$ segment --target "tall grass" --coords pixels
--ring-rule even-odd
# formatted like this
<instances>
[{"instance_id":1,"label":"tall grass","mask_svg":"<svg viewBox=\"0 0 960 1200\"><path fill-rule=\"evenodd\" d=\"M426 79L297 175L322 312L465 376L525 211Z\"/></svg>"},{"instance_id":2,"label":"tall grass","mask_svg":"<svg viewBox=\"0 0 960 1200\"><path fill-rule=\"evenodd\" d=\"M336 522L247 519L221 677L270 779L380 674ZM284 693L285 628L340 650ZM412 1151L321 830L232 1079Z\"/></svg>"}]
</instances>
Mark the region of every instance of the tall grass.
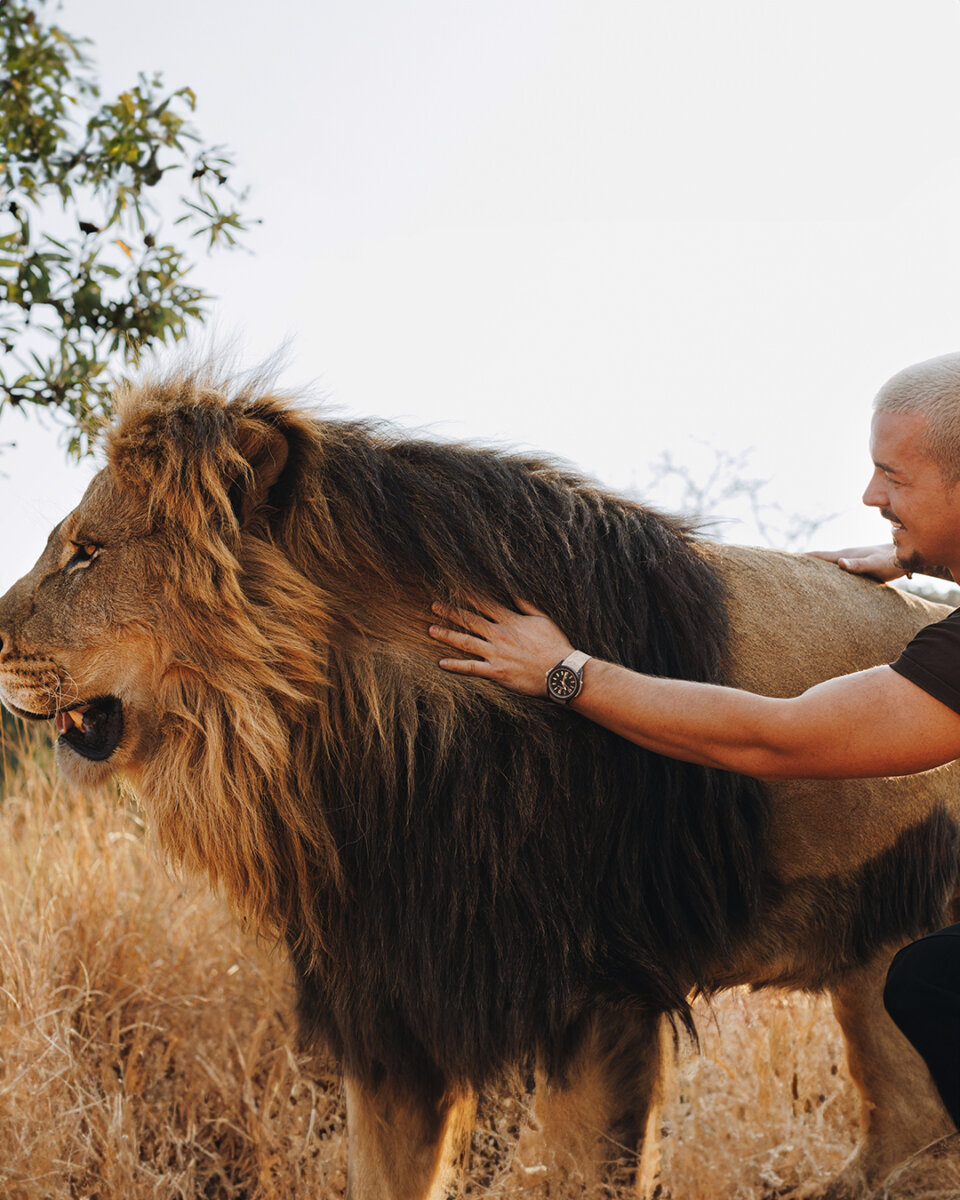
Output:
<instances>
[{"instance_id":1,"label":"tall grass","mask_svg":"<svg viewBox=\"0 0 960 1200\"><path fill-rule=\"evenodd\" d=\"M104 792L85 797L68 791L51 771L48 752L25 755L21 773L7 776L0 818L0 1195L16 1200L264 1197L339 1195L343 1180L339 1083L327 1064L305 1060L292 1049L291 1000L282 958L243 933L213 897L167 877L146 849L141 816L117 795Z\"/></svg>"},{"instance_id":2,"label":"tall grass","mask_svg":"<svg viewBox=\"0 0 960 1200\"><path fill-rule=\"evenodd\" d=\"M0 821L0 1196L7 1200L281 1200L342 1197L345 1183L344 1124L339 1081L332 1063L295 1050L290 984L282 954L240 930L221 904L204 891L171 878L154 862L137 808L111 790L81 797L56 777L48 747L21 734L6 739ZM737 991L700 1010L701 1054L685 1046L664 1115L663 1187L678 1200L749 1200L837 1171L855 1144L857 1105L843 1063L840 1037L825 1000ZM518 1090L483 1098L466 1196L508 1196L516 1191L510 1157L527 1098Z\"/></svg>"}]
</instances>

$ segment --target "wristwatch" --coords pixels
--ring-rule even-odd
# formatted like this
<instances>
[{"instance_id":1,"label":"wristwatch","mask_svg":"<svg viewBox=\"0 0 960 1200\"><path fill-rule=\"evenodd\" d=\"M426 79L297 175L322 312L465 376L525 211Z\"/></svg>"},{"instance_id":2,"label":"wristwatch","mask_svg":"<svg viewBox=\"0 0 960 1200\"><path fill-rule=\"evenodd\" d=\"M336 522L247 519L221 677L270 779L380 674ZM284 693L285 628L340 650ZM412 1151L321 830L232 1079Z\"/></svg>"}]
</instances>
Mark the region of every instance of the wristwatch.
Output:
<instances>
[{"instance_id":1,"label":"wristwatch","mask_svg":"<svg viewBox=\"0 0 960 1200\"><path fill-rule=\"evenodd\" d=\"M546 685L548 698L560 704L566 705L579 695L583 685L583 666L592 656L580 651L574 651L546 673Z\"/></svg>"}]
</instances>

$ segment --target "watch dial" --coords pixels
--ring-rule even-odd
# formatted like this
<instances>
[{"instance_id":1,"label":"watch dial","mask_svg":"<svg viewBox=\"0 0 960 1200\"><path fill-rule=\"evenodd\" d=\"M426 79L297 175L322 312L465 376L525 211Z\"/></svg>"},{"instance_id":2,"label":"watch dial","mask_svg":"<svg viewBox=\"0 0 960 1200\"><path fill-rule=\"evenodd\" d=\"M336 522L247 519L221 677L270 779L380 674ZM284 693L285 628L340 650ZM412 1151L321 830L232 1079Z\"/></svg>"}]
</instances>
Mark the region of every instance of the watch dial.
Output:
<instances>
[{"instance_id":1,"label":"watch dial","mask_svg":"<svg viewBox=\"0 0 960 1200\"><path fill-rule=\"evenodd\" d=\"M560 698L567 698L576 695L579 682L579 678L576 672L570 668L561 666L554 669L550 675L550 689L554 695Z\"/></svg>"}]
</instances>

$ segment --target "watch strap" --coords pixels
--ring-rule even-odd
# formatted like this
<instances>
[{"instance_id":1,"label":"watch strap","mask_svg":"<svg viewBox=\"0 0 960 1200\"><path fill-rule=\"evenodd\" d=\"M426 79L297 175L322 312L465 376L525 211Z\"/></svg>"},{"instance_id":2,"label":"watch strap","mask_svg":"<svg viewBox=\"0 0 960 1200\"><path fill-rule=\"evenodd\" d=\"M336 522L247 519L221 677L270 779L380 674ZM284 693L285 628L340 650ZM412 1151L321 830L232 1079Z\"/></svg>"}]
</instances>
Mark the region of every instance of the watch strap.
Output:
<instances>
[{"instance_id":1,"label":"watch strap","mask_svg":"<svg viewBox=\"0 0 960 1200\"><path fill-rule=\"evenodd\" d=\"M589 660L591 656L581 651L574 651L564 659L560 665L565 666L577 672L581 671L585 663Z\"/></svg>"}]
</instances>

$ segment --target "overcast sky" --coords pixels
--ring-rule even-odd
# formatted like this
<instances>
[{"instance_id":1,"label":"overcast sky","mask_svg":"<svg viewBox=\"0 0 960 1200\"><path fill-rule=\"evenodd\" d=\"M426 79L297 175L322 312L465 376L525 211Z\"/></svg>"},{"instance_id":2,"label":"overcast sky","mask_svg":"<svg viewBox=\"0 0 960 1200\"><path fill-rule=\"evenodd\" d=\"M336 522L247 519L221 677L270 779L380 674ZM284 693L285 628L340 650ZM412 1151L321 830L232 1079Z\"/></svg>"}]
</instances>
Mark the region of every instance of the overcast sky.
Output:
<instances>
[{"instance_id":1,"label":"overcast sky","mask_svg":"<svg viewBox=\"0 0 960 1200\"><path fill-rule=\"evenodd\" d=\"M342 412L381 416L438 435L535 448L564 458L615 488L644 492L650 466L664 450L702 475L711 463L701 443L736 453L753 446L749 475L772 480L765 494L791 512L839 514L817 540L835 545L886 539L886 523L861 509L870 400L887 377L906 364L960 348L960 6L956 0L725 0L483 0L331 0L212 3L65 0L59 19L67 30L92 37L107 91L129 86L138 70L161 69L169 86L191 85L199 96L196 124L205 137L231 145L259 225L244 252L201 261L196 280L219 296L212 313L220 337L236 336L251 363L289 341L287 381L313 387ZM0 442L18 441L0 460L1 590L33 562L48 528L75 502L87 473L65 467L53 433L40 434L11 414L0 420ZM730 540L758 540L754 528L728 527Z\"/></svg>"}]
</instances>

